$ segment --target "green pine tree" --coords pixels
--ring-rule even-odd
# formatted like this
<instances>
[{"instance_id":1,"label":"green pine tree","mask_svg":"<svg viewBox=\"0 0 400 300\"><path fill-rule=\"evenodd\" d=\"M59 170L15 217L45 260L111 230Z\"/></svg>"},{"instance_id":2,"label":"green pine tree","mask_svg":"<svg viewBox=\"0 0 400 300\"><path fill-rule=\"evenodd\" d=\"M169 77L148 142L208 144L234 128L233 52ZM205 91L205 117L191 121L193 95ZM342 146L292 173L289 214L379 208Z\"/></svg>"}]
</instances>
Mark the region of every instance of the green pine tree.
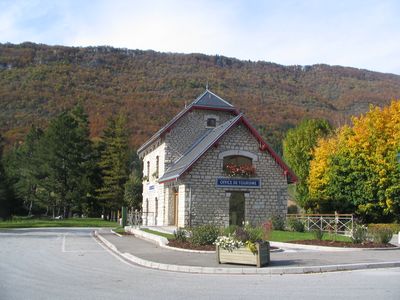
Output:
<instances>
[{"instance_id":1,"label":"green pine tree","mask_svg":"<svg viewBox=\"0 0 400 300\"><path fill-rule=\"evenodd\" d=\"M99 199L103 205L105 213L116 212L124 203L124 196L125 184L128 179L129 161L128 137L126 127L126 119L121 114L116 118L110 118L108 121L108 125L104 132L102 139L103 148L99 164L102 176L102 187L97 190Z\"/></svg>"},{"instance_id":2,"label":"green pine tree","mask_svg":"<svg viewBox=\"0 0 400 300\"><path fill-rule=\"evenodd\" d=\"M42 182L45 189L49 195L49 204L52 208L54 216L55 209L62 210L64 217L70 216L72 210L81 212L87 197L93 197L93 189L91 183L91 177L94 171L95 165L93 159L91 142L89 138L89 124L88 119L82 108L78 106L71 111L61 113L61 115L51 121L42 141L40 151L43 171L48 175Z\"/></svg>"}]
</instances>

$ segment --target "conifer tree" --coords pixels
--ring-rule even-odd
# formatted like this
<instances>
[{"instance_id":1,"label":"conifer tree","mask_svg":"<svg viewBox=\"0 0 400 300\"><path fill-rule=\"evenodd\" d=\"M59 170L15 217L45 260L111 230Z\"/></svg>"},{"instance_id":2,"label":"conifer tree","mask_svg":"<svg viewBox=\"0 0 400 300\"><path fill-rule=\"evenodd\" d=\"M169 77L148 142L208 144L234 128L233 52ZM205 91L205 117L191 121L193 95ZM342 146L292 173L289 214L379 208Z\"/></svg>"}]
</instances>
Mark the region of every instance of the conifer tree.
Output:
<instances>
[{"instance_id":1,"label":"conifer tree","mask_svg":"<svg viewBox=\"0 0 400 300\"><path fill-rule=\"evenodd\" d=\"M3 149L3 139L0 133L0 219L8 217L10 214L9 196L9 191L7 187L5 171L4 171L2 159Z\"/></svg>"},{"instance_id":2,"label":"conifer tree","mask_svg":"<svg viewBox=\"0 0 400 300\"><path fill-rule=\"evenodd\" d=\"M27 212L28 216L31 215L34 209L39 207L47 196L40 187L40 181L44 178L44 174L41 172L42 168L42 162L39 155L39 145L43 135L43 131L39 128L32 126L26 137L24 143L9 153L7 163L7 171L8 175L12 180L14 190L17 197L22 200L23 205Z\"/></svg>"},{"instance_id":3,"label":"conifer tree","mask_svg":"<svg viewBox=\"0 0 400 300\"><path fill-rule=\"evenodd\" d=\"M124 197L124 201L126 205L135 210L141 210L143 185L142 184L142 165L141 161L135 151L129 156L133 158L130 166L131 171L128 179L125 185Z\"/></svg>"},{"instance_id":4,"label":"conifer tree","mask_svg":"<svg viewBox=\"0 0 400 300\"><path fill-rule=\"evenodd\" d=\"M64 217L69 217L72 208L81 212L83 203L91 191L90 176L95 165L93 161L91 143L89 139L89 131L87 115L84 113L82 108L78 106L69 112L64 112L59 116L50 122L49 126L45 133L40 152L43 165L43 170L46 174L46 178L43 182L44 188L49 192L51 205L54 213L54 207L62 208Z\"/></svg>"},{"instance_id":5,"label":"conifer tree","mask_svg":"<svg viewBox=\"0 0 400 300\"><path fill-rule=\"evenodd\" d=\"M99 164L102 176L102 187L98 191L98 198L103 205L106 214L117 211L124 203L124 187L128 178L129 160L128 137L126 127L126 119L121 114L118 117L109 119L107 128L105 129L102 139L103 147Z\"/></svg>"}]
</instances>

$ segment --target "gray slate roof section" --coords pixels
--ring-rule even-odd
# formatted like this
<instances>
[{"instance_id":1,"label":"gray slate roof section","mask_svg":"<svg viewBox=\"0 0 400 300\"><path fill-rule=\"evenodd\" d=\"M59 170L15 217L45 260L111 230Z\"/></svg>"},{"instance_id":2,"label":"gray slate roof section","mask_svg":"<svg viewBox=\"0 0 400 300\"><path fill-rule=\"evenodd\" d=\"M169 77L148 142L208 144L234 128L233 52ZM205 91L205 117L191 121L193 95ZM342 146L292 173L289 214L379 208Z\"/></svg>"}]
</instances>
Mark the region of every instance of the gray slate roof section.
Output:
<instances>
[{"instance_id":1,"label":"gray slate roof section","mask_svg":"<svg viewBox=\"0 0 400 300\"><path fill-rule=\"evenodd\" d=\"M193 102L193 105L197 105L202 106L217 108L234 108L231 104L218 96L207 89L206 91Z\"/></svg>"},{"instance_id":2,"label":"gray slate roof section","mask_svg":"<svg viewBox=\"0 0 400 300\"><path fill-rule=\"evenodd\" d=\"M229 103L207 89L207 90L183 110L181 111L172 119L164 126L159 130L147 141L136 151L139 153L145 149L153 142L159 138L163 132L167 129L173 124L192 107L195 106L214 108L219 109L217 108L230 109L235 110L235 108Z\"/></svg>"},{"instance_id":3,"label":"gray slate roof section","mask_svg":"<svg viewBox=\"0 0 400 300\"><path fill-rule=\"evenodd\" d=\"M234 118L233 118L213 129L207 132L194 143L192 145L187 152L170 167L159 180L159 182L163 182L179 178L191 165L195 162L221 137L243 116L240 114Z\"/></svg>"}]
</instances>

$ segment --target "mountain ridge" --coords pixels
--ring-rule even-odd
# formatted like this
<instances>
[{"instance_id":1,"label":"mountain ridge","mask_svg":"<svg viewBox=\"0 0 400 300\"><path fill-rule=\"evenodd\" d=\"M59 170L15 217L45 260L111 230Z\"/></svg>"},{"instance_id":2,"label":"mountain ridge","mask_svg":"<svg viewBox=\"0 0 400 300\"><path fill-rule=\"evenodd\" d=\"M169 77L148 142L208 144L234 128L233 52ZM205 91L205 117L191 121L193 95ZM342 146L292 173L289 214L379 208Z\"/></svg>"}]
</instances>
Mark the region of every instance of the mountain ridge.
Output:
<instances>
[{"instance_id":1,"label":"mountain ridge","mask_svg":"<svg viewBox=\"0 0 400 300\"><path fill-rule=\"evenodd\" d=\"M371 104L380 106L387 105L392 99L400 98L400 75L376 72L357 68L318 64L310 66L286 66L264 61L247 61L217 55L165 53L148 50L131 50L106 46L90 47L51 46L27 42L20 44L0 44L0 130L10 145L22 140L31 123L43 126L62 110L81 102L89 115L92 138L98 137L104 127L106 118L120 111L127 115L132 147L136 148L166 123L177 113L204 91L208 81L211 90L234 105L245 114L276 149L286 129L296 125L302 118L324 117L336 126L348 122L351 116L366 112Z\"/></svg>"}]
</instances>

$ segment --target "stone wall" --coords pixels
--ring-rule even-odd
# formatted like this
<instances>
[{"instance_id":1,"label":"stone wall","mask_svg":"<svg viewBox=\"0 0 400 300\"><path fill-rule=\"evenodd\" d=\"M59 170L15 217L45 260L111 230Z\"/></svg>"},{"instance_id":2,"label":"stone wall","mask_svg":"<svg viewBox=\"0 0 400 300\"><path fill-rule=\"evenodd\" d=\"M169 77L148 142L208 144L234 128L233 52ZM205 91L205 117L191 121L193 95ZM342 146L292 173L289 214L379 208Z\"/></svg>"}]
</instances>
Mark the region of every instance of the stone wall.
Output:
<instances>
[{"instance_id":1,"label":"stone wall","mask_svg":"<svg viewBox=\"0 0 400 300\"><path fill-rule=\"evenodd\" d=\"M162 143L152 151L145 155L143 159L143 176L146 177L149 172L149 176L148 180L143 180L143 190L142 194L143 198L142 210L143 214L143 220L147 219L147 225L162 225L164 218L164 211L163 207L165 206L164 199L164 186L156 181L159 179L155 176L156 169L156 157L159 156L159 177L161 177L166 169L164 169L165 163L165 143ZM150 169L147 173L147 162L150 161ZM146 205L146 198L148 201L148 212Z\"/></svg>"},{"instance_id":2,"label":"stone wall","mask_svg":"<svg viewBox=\"0 0 400 300\"><path fill-rule=\"evenodd\" d=\"M179 120L165 137L165 142L166 146L165 151L165 167L166 169L174 162L182 156L194 142L206 132L209 128L206 127L207 116L212 116L217 118L217 126L231 119L234 116L229 112L201 110L196 109L188 113Z\"/></svg>"},{"instance_id":3,"label":"stone wall","mask_svg":"<svg viewBox=\"0 0 400 300\"><path fill-rule=\"evenodd\" d=\"M188 211L184 214L189 216L189 206L190 208L190 220L192 226L208 223L213 223L224 226L229 225L229 199L231 191L245 191L245 220L253 224L258 224L268 219L274 215L285 216L287 209L287 180L282 169L276 163L267 151L261 152L259 149L259 143L244 125L240 124L230 130L220 141L217 147L213 147L201 158L195 164L190 172L181 178L181 183L185 184L187 189L191 189L192 198L187 197L185 208ZM236 188L232 187L228 188L216 188L216 177L227 177L223 170L223 159L218 157L220 153L229 150L242 150L250 152L257 156L257 160L253 160L253 164L256 169L256 178L261 178L261 189L256 189ZM185 225L188 225L189 220L185 220Z\"/></svg>"}]
</instances>

